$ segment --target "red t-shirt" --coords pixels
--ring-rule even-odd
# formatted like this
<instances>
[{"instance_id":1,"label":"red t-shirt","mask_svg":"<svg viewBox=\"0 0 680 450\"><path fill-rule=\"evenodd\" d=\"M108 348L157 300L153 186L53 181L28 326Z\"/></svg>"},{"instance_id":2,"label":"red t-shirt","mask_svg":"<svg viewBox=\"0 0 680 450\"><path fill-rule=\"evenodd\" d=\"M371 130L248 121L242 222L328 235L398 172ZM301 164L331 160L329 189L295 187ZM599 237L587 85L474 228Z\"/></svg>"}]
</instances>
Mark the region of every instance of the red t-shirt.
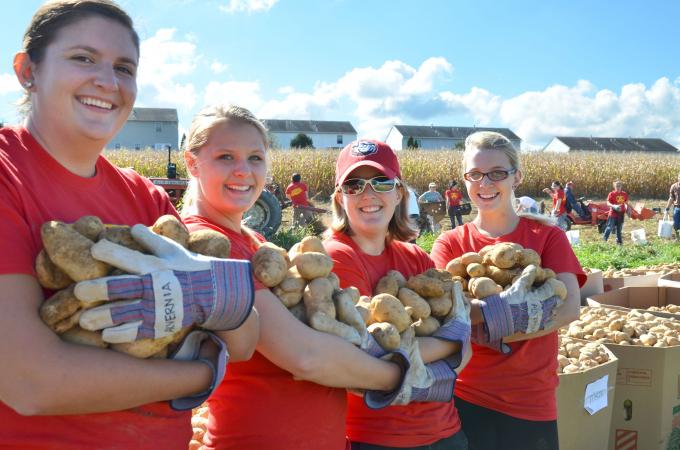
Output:
<instances>
[{"instance_id":1,"label":"red t-shirt","mask_svg":"<svg viewBox=\"0 0 680 450\"><path fill-rule=\"evenodd\" d=\"M377 410L366 408L362 398L348 393L347 434L351 441L391 447L415 447L427 445L457 433L461 427L457 411L452 401L447 403L439 402L414 403L403 406L392 406ZM374 287L389 270L397 270L407 277L420 273L435 266L426 253L416 245L393 240L379 257L368 255L361 250L348 235L335 233L323 243L334 263L334 272L339 277L341 287L356 286L362 295L372 296Z\"/></svg>"},{"instance_id":2,"label":"red t-shirt","mask_svg":"<svg viewBox=\"0 0 680 450\"><path fill-rule=\"evenodd\" d=\"M615 211L610 208L609 212L609 216L625 217L624 216L626 209L625 205L628 200L628 194L623 191L612 191L608 194L607 201L608 203L616 205L624 205L620 211Z\"/></svg>"},{"instance_id":3,"label":"red t-shirt","mask_svg":"<svg viewBox=\"0 0 680 450\"><path fill-rule=\"evenodd\" d=\"M97 215L106 223L131 225L137 223L152 225L160 215L176 213L166 194L134 171L118 169L101 156L96 163L96 175L90 178L82 178L68 171L47 153L24 127L8 127L0 129L0 235L7 237L0 240L0 274L23 274L34 275L34 260L43 246L40 234L41 225L50 219L72 222L85 215ZM0 447L7 448L91 449L96 448L185 449L191 437L190 412L173 411L165 401L123 411L81 415L47 416L22 416L0 401Z\"/></svg>"},{"instance_id":4,"label":"red t-shirt","mask_svg":"<svg viewBox=\"0 0 680 450\"><path fill-rule=\"evenodd\" d=\"M473 356L460 375L456 383L456 395L468 402L522 419L540 421L555 420L557 415L555 391L558 384L557 367L557 331L547 335L529 340L509 343L513 353L505 355L486 347L473 344ZM437 267L442 268L452 259L468 252L479 251L482 247L499 242L514 242L540 253L542 266L553 270L557 273L575 273L580 286L585 282L586 277L563 231L557 227L543 224L537 221L522 217L515 230L504 236L493 238L482 235L472 222L442 234L433 245L431 256Z\"/></svg>"},{"instance_id":5,"label":"red t-shirt","mask_svg":"<svg viewBox=\"0 0 680 450\"><path fill-rule=\"evenodd\" d=\"M462 198L462 194L460 190L457 188L451 188L453 189L449 189L445 192L445 196L448 200L448 205L451 206L460 206Z\"/></svg>"},{"instance_id":6,"label":"red t-shirt","mask_svg":"<svg viewBox=\"0 0 680 450\"><path fill-rule=\"evenodd\" d=\"M267 449L288 450L344 450L346 446L344 419L346 407L346 390L326 387L310 382L294 380L290 373L273 364L257 351L249 361L230 363L224 380L208 400L209 410L208 429L204 438L204 448L212 449L257 450ZM184 220L189 229L212 228L225 234L231 241L231 257L250 260L256 248L253 242L246 236L213 224L203 217L192 216ZM260 284L256 289L267 289ZM258 239L264 241L263 237L258 235Z\"/></svg>"},{"instance_id":7,"label":"red t-shirt","mask_svg":"<svg viewBox=\"0 0 680 450\"><path fill-rule=\"evenodd\" d=\"M557 205L558 201L560 201L559 207L556 211L556 215L563 215L566 211L566 197L564 189L560 188L556 188L558 189L553 189L552 197L553 201L553 210Z\"/></svg>"},{"instance_id":8,"label":"red t-shirt","mask_svg":"<svg viewBox=\"0 0 680 450\"><path fill-rule=\"evenodd\" d=\"M302 182L298 182L289 184L285 192L287 197L289 197L294 205L296 206L300 205L304 206L308 206L307 191L308 189L306 184Z\"/></svg>"}]
</instances>

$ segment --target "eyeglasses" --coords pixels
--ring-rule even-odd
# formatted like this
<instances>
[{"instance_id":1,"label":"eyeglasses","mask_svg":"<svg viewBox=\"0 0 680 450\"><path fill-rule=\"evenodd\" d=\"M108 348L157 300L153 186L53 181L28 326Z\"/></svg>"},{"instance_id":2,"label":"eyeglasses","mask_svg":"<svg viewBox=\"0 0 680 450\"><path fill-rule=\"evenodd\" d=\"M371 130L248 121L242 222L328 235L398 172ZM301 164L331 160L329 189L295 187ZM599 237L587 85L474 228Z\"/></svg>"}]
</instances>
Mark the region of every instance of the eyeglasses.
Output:
<instances>
[{"instance_id":1,"label":"eyeglasses","mask_svg":"<svg viewBox=\"0 0 680 450\"><path fill-rule=\"evenodd\" d=\"M502 169L497 169L486 173L478 171L473 171L465 173L463 176L467 181L480 182L486 175L490 181L501 181L506 179L509 175L517 172L517 169L504 170Z\"/></svg>"},{"instance_id":2,"label":"eyeglasses","mask_svg":"<svg viewBox=\"0 0 680 450\"><path fill-rule=\"evenodd\" d=\"M374 192L379 193L387 193L393 191L399 183L397 179L393 179L383 176L377 176L370 179L355 178L346 180L340 187L343 194L352 195L358 195L364 192L367 185L370 184Z\"/></svg>"}]
</instances>

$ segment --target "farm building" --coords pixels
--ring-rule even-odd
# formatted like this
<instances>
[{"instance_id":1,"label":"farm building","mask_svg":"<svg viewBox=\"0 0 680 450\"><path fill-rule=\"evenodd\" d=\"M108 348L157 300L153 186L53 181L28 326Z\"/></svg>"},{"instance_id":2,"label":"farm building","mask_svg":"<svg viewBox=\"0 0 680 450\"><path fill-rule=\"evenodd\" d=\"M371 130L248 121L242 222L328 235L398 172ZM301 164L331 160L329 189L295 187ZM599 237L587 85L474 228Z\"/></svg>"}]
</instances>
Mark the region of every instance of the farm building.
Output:
<instances>
[{"instance_id":1,"label":"farm building","mask_svg":"<svg viewBox=\"0 0 680 450\"><path fill-rule=\"evenodd\" d=\"M394 125L388 133L385 142L395 150L401 150L411 146L423 149L433 149L452 148L463 145L465 140L470 134L480 131L495 131L507 137L517 149L521 149L521 140L514 132L507 128L460 127L428 126Z\"/></svg>"},{"instance_id":2,"label":"farm building","mask_svg":"<svg viewBox=\"0 0 680 450\"><path fill-rule=\"evenodd\" d=\"M119 133L111 140L107 146L108 149L115 149L126 148L139 150L144 148L161 149L166 149L168 145L173 149L178 149L178 117L177 110L173 108L139 108L135 107L129 117L126 123Z\"/></svg>"},{"instance_id":3,"label":"farm building","mask_svg":"<svg viewBox=\"0 0 680 450\"><path fill-rule=\"evenodd\" d=\"M556 136L544 147L544 151L558 152L581 151L616 151L670 152L676 152L679 150L661 139L645 138L620 138L598 137L570 137Z\"/></svg>"},{"instance_id":4,"label":"farm building","mask_svg":"<svg viewBox=\"0 0 680 450\"><path fill-rule=\"evenodd\" d=\"M263 121L268 129L272 140L272 146L281 149L290 149L290 142L297 134L304 134L311 138L314 148L340 148L357 139L357 132L349 121L332 121L298 120L267 119Z\"/></svg>"}]
</instances>

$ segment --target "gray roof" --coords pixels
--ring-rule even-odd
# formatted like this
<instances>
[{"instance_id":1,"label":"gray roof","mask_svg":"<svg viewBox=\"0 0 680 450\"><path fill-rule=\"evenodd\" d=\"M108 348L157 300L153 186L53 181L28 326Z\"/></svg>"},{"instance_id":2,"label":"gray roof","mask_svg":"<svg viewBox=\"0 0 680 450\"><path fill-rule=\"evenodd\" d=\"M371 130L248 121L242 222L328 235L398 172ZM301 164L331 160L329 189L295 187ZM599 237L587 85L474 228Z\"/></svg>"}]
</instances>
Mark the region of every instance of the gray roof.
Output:
<instances>
[{"instance_id":1,"label":"gray roof","mask_svg":"<svg viewBox=\"0 0 680 450\"><path fill-rule=\"evenodd\" d=\"M306 120L291 120L269 119L262 120L269 131L274 132L307 133L345 133L356 134L356 131L350 122L346 121L328 121Z\"/></svg>"},{"instance_id":2,"label":"gray roof","mask_svg":"<svg viewBox=\"0 0 680 450\"><path fill-rule=\"evenodd\" d=\"M571 137L557 136L556 138L573 150L610 151L639 151L662 152L676 152L679 150L661 139L647 138L621 138L599 137Z\"/></svg>"},{"instance_id":3,"label":"gray roof","mask_svg":"<svg viewBox=\"0 0 680 450\"><path fill-rule=\"evenodd\" d=\"M135 107L128 118L128 121L158 122L178 122L178 117L177 110L173 108L149 108Z\"/></svg>"},{"instance_id":4,"label":"gray roof","mask_svg":"<svg viewBox=\"0 0 680 450\"><path fill-rule=\"evenodd\" d=\"M474 132L483 131L492 131L497 132L512 140L521 140L514 132L507 128L470 127L455 127L433 126L421 126L399 125L393 125L403 136L418 138L461 139L462 140Z\"/></svg>"}]
</instances>

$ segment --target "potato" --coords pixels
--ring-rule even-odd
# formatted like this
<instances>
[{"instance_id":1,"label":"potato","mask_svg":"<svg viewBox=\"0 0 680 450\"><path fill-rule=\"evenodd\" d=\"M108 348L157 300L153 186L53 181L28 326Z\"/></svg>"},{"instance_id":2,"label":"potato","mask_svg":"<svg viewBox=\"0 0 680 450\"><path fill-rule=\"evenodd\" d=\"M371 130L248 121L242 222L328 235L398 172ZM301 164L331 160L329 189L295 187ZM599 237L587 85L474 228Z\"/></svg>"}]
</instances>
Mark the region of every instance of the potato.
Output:
<instances>
[{"instance_id":1,"label":"potato","mask_svg":"<svg viewBox=\"0 0 680 450\"><path fill-rule=\"evenodd\" d=\"M452 278L452 281L461 283L462 287L462 288L464 291L468 289L468 280L465 278L457 276L456 276Z\"/></svg>"},{"instance_id":2,"label":"potato","mask_svg":"<svg viewBox=\"0 0 680 450\"><path fill-rule=\"evenodd\" d=\"M46 252L52 262L76 282L98 278L106 276L111 268L108 264L95 260L91 255L90 251L94 242L79 233L74 229L62 222L56 221L49 221L41 226L41 235Z\"/></svg>"},{"instance_id":3,"label":"potato","mask_svg":"<svg viewBox=\"0 0 680 450\"><path fill-rule=\"evenodd\" d=\"M466 264L463 264L460 257L450 260L446 266L446 270L454 277L458 276L459 277L467 277L468 275L466 269Z\"/></svg>"},{"instance_id":4,"label":"potato","mask_svg":"<svg viewBox=\"0 0 680 450\"><path fill-rule=\"evenodd\" d=\"M429 317L419 320L413 323L412 326L414 329L416 336L430 336L441 326L438 320L432 316Z\"/></svg>"},{"instance_id":5,"label":"potato","mask_svg":"<svg viewBox=\"0 0 680 450\"><path fill-rule=\"evenodd\" d=\"M452 279L452 275L447 271L443 269L431 268L427 270L422 274L428 277L438 279L443 282L449 281ZM399 286L404 288L406 280L404 280L404 284Z\"/></svg>"},{"instance_id":6,"label":"potato","mask_svg":"<svg viewBox=\"0 0 680 450\"><path fill-rule=\"evenodd\" d=\"M506 286L512 283L514 278L521 274L521 269L501 269L495 266L491 265L486 267L487 271L486 276L491 279L499 285Z\"/></svg>"},{"instance_id":7,"label":"potato","mask_svg":"<svg viewBox=\"0 0 680 450\"><path fill-rule=\"evenodd\" d=\"M299 302L294 306L289 309L292 315L296 318L301 322L306 324L307 322L306 309L304 305L304 303Z\"/></svg>"},{"instance_id":8,"label":"potato","mask_svg":"<svg viewBox=\"0 0 680 450\"><path fill-rule=\"evenodd\" d=\"M72 343L77 344L97 347L102 348L107 348L109 344L103 341L102 337L100 332L84 330L77 326L65 332L60 336L62 340Z\"/></svg>"},{"instance_id":9,"label":"potato","mask_svg":"<svg viewBox=\"0 0 680 450\"><path fill-rule=\"evenodd\" d=\"M362 296L355 306L357 310L361 316L365 324L368 325L372 324L373 322L371 318L370 307L370 303L371 299L367 296Z\"/></svg>"},{"instance_id":10,"label":"potato","mask_svg":"<svg viewBox=\"0 0 680 450\"><path fill-rule=\"evenodd\" d=\"M357 330L360 336L365 332L366 326L363 318L358 310L356 309L351 292L347 290L336 290L333 294L333 299L336 309L338 320L346 324L351 326Z\"/></svg>"},{"instance_id":11,"label":"potato","mask_svg":"<svg viewBox=\"0 0 680 450\"><path fill-rule=\"evenodd\" d=\"M539 267L541 263L541 259L539 254L535 250L526 248L521 250L521 253L519 259L519 264L522 268L532 264Z\"/></svg>"},{"instance_id":12,"label":"potato","mask_svg":"<svg viewBox=\"0 0 680 450\"><path fill-rule=\"evenodd\" d=\"M327 315L322 312L318 311L309 316L309 323L311 327L318 331L336 335L355 345L361 345L361 338L357 330L350 326L327 316Z\"/></svg>"},{"instance_id":13,"label":"potato","mask_svg":"<svg viewBox=\"0 0 680 450\"><path fill-rule=\"evenodd\" d=\"M426 300L421 297L415 292L408 288L402 287L398 292L397 298L399 299L406 308L410 308L409 314L414 321L417 320L429 317L431 313L431 309Z\"/></svg>"},{"instance_id":14,"label":"potato","mask_svg":"<svg viewBox=\"0 0 680 450\"><path fill-rule=\"evenodd\" d=\"M322 242L318 237L314 236L306 236L300 241L299 250L300 253L314 252L318 253L327 254Z\"/></svg>"},{"instance_id":15,"label":"potato","mask_svg":"<svg viewBox=\"0 0 680 450\"><path fill-rule=\"evenodd\" d=\"M72 225L75 230L82 235L95 242L97 241L100 235L104 230L105 226L99 217L95 216L83 216L75 222Z\"/></svg>"},{"instance_id":16,"label":"potato","mask_svg":"<svg viewBox=\"0 0 680 450\"><path fill-rule=\"evenodd\" d=\"M428 299L427 301L431 309L431 315L435 317L446 317L449 313L453 306L453 302L451 296L451 292L447 292L442 295L438 297L433 297Z\"/></svg>"},{"instance_id":17,"label":"potato","mask_svg":"<svg viewBox=\"0 0 680 450\"><path fill-rule=\"evenodd\" d=\"M231 243L227 237L218 231L210 229L200 229L189 234L187 241L187 247L189 251L203 255L217 258L226 259L230 257Z\"/></svg>"},{"instance_id":18,"label":"potato","mask_svg":"<svg viewBox=\"0 0 680 450\"><path fill-rule=\"evenodd\" d=\"M495 244L491 244L485 246L477 252L482 258L484 262L485 255L493 248Z\"/></svg>"},{"instance_id":19,"label":"potato","mask_svg":"<svg viewBox=\"0 0 680 450\"><path fill-rule=\"evenodd\" d=\"M322 277L327 277L331 272L333 265L332 259L327 254L316 252L299 253L292 262L296 267L301 276L307 280L311 280Z\"/></svg>"},{"instance_id":20,"label":"potato","mask_svg":"<svg viewBox=\"0 0 680 450\"><path fill-rule=\"evenodd\" d=\"M331 283L325 278L316 278L308 283L303 294L303 299L306 310L307 316L309 319L315 312L321 312L328 316L329 318L334 319L336 318L336 310L332 299L333 289Z\"/></svg>"},{"instance_id":21,"label":"potato","mask_svg":"<svg viewBox=\"0 0 680 450\"><path fill-rule=\"evenodd\" d=\"M398 279L391 275L387 274L380 279L376 285L373 292L374 295L385 293L396 297L399 291L399 284Z\"/></svg>"},{"instance_id":22,"label":"potato","mask_svg":"<svg viewBox=\"0 0 680 450\"><path fill-rule=\"evenodd\" d=\"M492 279L485 277L481 277L479 278L475 278L473 283L472 279L469 286L470 291L474 297L481 300L491 295L497 294L502 292L502 287L496 284Z\"/></svg>"},{"instance_id":23,"label":"potato","mask_svg":"<svg viewBox=\"0 0 680 450\"><path fill-rule=\"evenodd\" d=\"M180 244L182 247L187 248L187 244L189 236L189 233L186 227L173 215L163 215L157 219L155 223L150 227L153 232L160 235L168 238Z\"/></svg>"},{"instance_id":24,"label":"potato","mask_svg":"<svg viewBox=\"0 0 680 450\"><path fill-rule=\"evenodd\" d=\"M355 286L351 286L344 289L344 291L350 295L350 297L355 305L359 302L361 296L359 291L358 288L354 287Z\"/></svg>"},{"instance_id":25,"label":"potato","mask_svg":"<svg viewBox=\"0 0 680 450\"><path fill-rule=\"evenodd\" d=\"M62 334L67 331L79 324L80 317L84 310L80 309L69 317L58 322L51 327L56 334Z\"/></svg>"},{"instance_id":26,"label":"potato","mask_svg":"<svg viewBox=\"0 0 680 450\"><path fill-rule=\"evenodd\" d=\"M142 253L148 253L148 251L132 237L131 231L131 227L124 225L107 225L101 234L100 232L99 240L104 239Z\"/></svg>"},{"instance_id":27,"label":"potato","mask_svg":"<svg viewBox=\"0 0 680 450\"><path fill-rule=\"evenodd\" d=\"M460 256L461 262L466 266L471 265L469 264L476 263L480 264L483 262L483 258L476 252L467 252Z\"/></svg>"},{"instance_id":28,"label":"potato","mask_svg":"<svg viewBox=\"0 0 680 450\"><path fill-rule=\"evenodd\" d=\"M546 281L546 282L550 284L553 288L555 292L555 294L563 300L566 300L567 296L567 289L565 284L561 281L556 278L551 278Z\"/></svg>"},{"instance_id":29,"label":"potato","mask_svg":"<svg viewBox=\"0 0 680 450\"><path fill-rule=\"evenodd\" d=\"M394 325L400 333L410 326L411 320L402 303L395 297L388 294L379 294L371 299L369 307L372 322L388 322Z\"/></svg>"},{"instance_id":30,"label":"potato","mask_svg":"<svg viewBox=\"0 0 680 450\"><path fill-rule=\"evenodd\" d=\"M253 272L254 276L267 287L273 287L281 283L286 276L288 269L288 261L282 256L281 252L271 246L263 244L255 253L252 258Z\"/></svg>"},{"instance_id":31,"label":"potato","mask_svg":"<svg viewBox=\"0 0 680 450\"><path fill-rule=\"evenodd\" d=\"M334 290L339 290L340 288L340 282L339 278L335 273L331 272L326 278L327 278L333 287Z\"/></svg>"},{"instance_id":32,"label":"potato","mask_svg":"<svg viewBox=\"0 0 680 450\"><path fill-rule=\"evenodd\" d=\"M68 288L58 291L42 303L39 310L39 314L44 323L52 328L57 323L72 316L81 308L81 304L74 294L74 284Z\"/></svg>"},{"instance_id":33,"label":"potato","mask_svg":"<svg viewBox=\"0 0 680 450\"><path fill-rule=\"evenodd\" d=\"M520 250L518 250L517 245L512 243L503 242L497 244L485 254L484 261L486 263L490 263L496 267L508 269L513 267L518 263L521 253L521 246L519 246Z\"/></svg>"},{"instance_id":34,"label":"potato","mask_svg":"<svg viewBox=\"0 0 680 450\"><path fill-rule=\"evenodd\" d=\"M472 277L482 277L486 275L487 271L485 266L479 263L471 263L467 266L466 270L469 276Z\"/></svg>"},{"instance_id":35,"label":"potato","mask_svg":"<svg viewBox=\"0 0 680 450\"><path fill-rule=\"evenodd\" d=\"M291 261L299 254L301 253L300 248L300 242L298 242L294 244L293 245L288 252L288 260Z\"/></svg>"},{"instance_id":36,"label":"potato","mask_svg":"<svg viewBox=\"0 0 680 450\"><path fill-rule=\"evenodd\" d=\"M422 274L411 276L405 286L424 297L437 297L444 294L444 290L442 281L438 279L428 277Z\"/></svg>"},{"instance_id":37,"label":"potato","mask_svg":"<svg viewBox=\"0 0 680 450\"><path fill-rule=\"evenodd\" d=\"M60 269L52 262L44 249L42 249L36 259L35 269L36 271L38 281L42 287L53 290L57 290L65 288L74 282L70 277Z\"/></svg>"},{"instance_id":38,"label":"potato","mask_svg":"<svg viewBox=\"0 0 680 450\"><path fill-rule=\"evenodd\" d=\"M386 322L379 322L371 324L368 328L368 331L378 343L385 351L393 351L399 348L401 341L400 335L397 329L393 324Z\"/></svg>"}]
</instances>

